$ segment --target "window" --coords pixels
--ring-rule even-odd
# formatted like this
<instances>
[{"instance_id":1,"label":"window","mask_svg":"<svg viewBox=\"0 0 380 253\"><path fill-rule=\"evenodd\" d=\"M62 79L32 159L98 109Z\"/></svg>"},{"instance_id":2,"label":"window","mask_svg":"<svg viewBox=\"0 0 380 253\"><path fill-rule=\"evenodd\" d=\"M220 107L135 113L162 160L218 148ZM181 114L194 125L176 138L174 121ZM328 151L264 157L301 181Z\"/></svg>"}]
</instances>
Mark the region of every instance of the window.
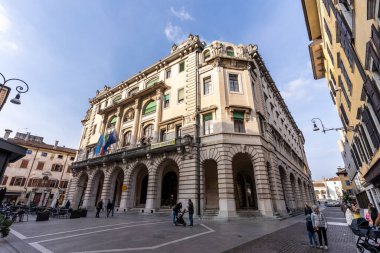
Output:
<instances>
[{"instance_id":1,"label":"window","mask_svg":"<svg viewBox=\"0 0 380 253\"><path fill-rule=\"evenodd\" d=\"M26 154L32 154L32 150L28 150L27 149Z\"/></svg>"},{"instance_id":2,"label":"window","mask_svg":"<svg viewBox=\"0 0 380 253\"><path fill-rule=\"evenodd\" d=\"M209 57L210 59L211 54L210 56L210 50L206 50L204 53L204 58L205 62Z\"/></svg>"},{"instance_id":3,"label":"window","mask_svg":"<svg viewBox=\"0 0 380 253\"><path fill-rule=\"evenodd\" d=\"M171 69L167 69L166 72L166 79L169 79L171 76Z\"/></svg>"},{"instance_id":4,"label":"window","mask_svg":"<svg viewBox=\"0 0 380 253\"><path fill-rule=\"evenodd\" d=\"M326 45L326 48L330 58L332 64L334 67L334 59L331 51L328 45Z\"/></svg>"},{"instance_id":5,"label":"window","mask_svg":"<svg viewBox=\"0 0 380 253\"><path fill-rule=\"evenodd\" d=\"M233 92L239 92L239 90L238 75L236 74L229 74L229 83L230 91Z\"/></svg>"},{"instance_id":6,"label":"window","mask_svg":"<svg viewBox=\"0 0 380 253\"><path fill-rule=\"evenodd\" d=\"M175 134L176 138L181 137L181 131L182 125L180 124L178 125L176 125L175 130Z\"/></svg>"},{"instance_id":7,"label":"window","mask_svg":"<svg viewBox=\"0 0 380 253\"><path fill-rule=\"evenodd\" d=\"M164 97L164 101L163 99L164 103L163 101L164 105L164 108L168 108L170 104L170 94L165 94Z\"/></svg>"},{"instance_id":8,"label":"window","mask_svg":"<svg viewBox=\"0 0 380 253\"><path fill-rule=\"evenodd\" d=\"M117 95L113 100L113 102L114 104L118 102L122 99L122 95Z\"/></svg>"},{"instance_id":9,"label":"window","mask_svg":"<svg viewBox=\"0 0 380 253\"><path fill-rule=\"evenodd\" d=\"M154 113L156 110L156 102L152 100L151 101L146 104L148 105L146 105L144 110L143 115L148 115L146 114Z\"/></svg>"},{"instance_id":10,"label":"window","mask_svg":"<svg viewBox=\"0 0 380 253\"><path fill-rule=\"evenodd\" d=\"M327 34L329 39L330 45L332 45L332 35L327 23L325 19L323 20L324 22L324 26L326 33Z\"/></svg>"},{"instance_id":11,"label":"window","mask_svg":"<svg viewBox=\"0 0 380 253\"><path fill-rule=\"evenodd\" d=\"M96 132L97 125L95 124L93 127L92 135L94 135Z\"/></svg>"},{"instance_id":12,"label":"window","mask_svg":"<svg viewBox=\"0 0 380 253\"><path fill-rule=\"evenodd\" d=\"M376 0L368 0L367 5L367 20L373 19L375 18L376 8Z\"/></svg>"},{"instance_id":13,"label":"window","mask_svg":"<svg viewBox=\"0 0 380 253\"><path fill-rule=\"evenodd\" d=\"M61 188L67 188L68 184L68 181L64 180L65 181L60 181L59 186Z\"/></svg>"},{"instance_id":14,"label":"window","mask_svg":"<svg viewBox=\"0 0 380 253\"><path fill-rule=\"evenodd\" d=\"M70 157L70 161L74 161L75 157Z\"/></svg>"},{"instance_id":15,"label":"window","mask_svg":"<svg viewBox=\"0 0 380 253\"><path fill-rule=\"evenodd\" d=\"M124 135L124 146L129 146L131 141L131 131L127 131Z\"/></svg>"},{"instance_id":16,"label":"window","mask_svg":"<svg viewBox=\"0 0 380 253\"><path fill-rule=\"evenodd\" d=\"M135 88L134 88L130 90L128 95L129 97L132 96L138 92L139 88L137 87Z\"/></svg>"},{"instance_id":17,"label":"window","mask_svg":"<svg viewBox=\"0 0 380 253\"><path fill-rule=\"evenodd\" d=\"M53 164L51 170L51 171L60 172L62 171L63 167L61 164Z\"/></svg>"},{"instance_id":18,"label":"window","mask_svg":"<svg viewBox=\"0 0 380 253\"><path fill-rule=\"evenodd\" d=\"M350 111L351 107L351 102L348 96L347 92L343 83L340 76L338 78L339 85L342 91L346 101L347 105Z\"/></svg>"},{"instance_id":19,"label":"window","mask_svg":"<svg viewBox=\"0 0 380 253\"><path fill-rule=\"evenodd\" d=\"M11 180L10 185L13 186L24 186L26 179L27 178L19 177L13 177Z\"/></svg>"},{"instance_id":20,"label":"window","mask_svg":"<svg viewBox=\"0 0 380 253\"><path fill-rule=\"evenodd\" d=\"M347 72L343 63L341 59L340 60L338 63L338 67L340 68L346 82L348 89L350 93L351 96L352 90L352 84Z\"/></svg>"},{"instance_id":21,"label":"window","mask_svg":"<svg viewBox=\"0 0 380 253\"><path fill-rule=\"evenodd\" d=\"M87 129L87 127L86 127L83 132L82 140L83 139L87 138L86 137Z\"/></svg>"},{"instance_id":22,"label":"window","mask_svg":"<svg viewBox=\"0 0 380 253\"><path fill-rule=\"evenodd\" d=\"M244 112L236 111L234 111L233 114L234 127L234 131L240 133L245 133L244 120Z\"/></svg>"},{"instance_id":23,"label":"window","mask_svg":"<svg viewBox=\"0 0 380 253\"><path fill-rule=\"evenodd\" d=\"M205 135L212 134L213 132L212 115L212 113L207 113L209 114L204 114L203 117L204 134Z\"/></svg>"},{"instance_id":24,"label":"window","mask_svg":"<svg viewBox=\"0 0 380 253\"><path fill-rule=\"evenodd\" d=\"M362 118L362 120L366 127L373 145L376 148L374 149L378 149L380 145L380 136L378 131L377 130L375 123L369 110L366 106L363 111Z\"/></svg>"},{"instance_id":25,"label":"window","mask_svg":"<svg viewBox=\"0 0 380 253\"><path fill-rule=\"evenodd\" d=\"M72 165L68 165L66 173L71 173L72 171Z\"/></svg>"},{"instance_id":26,"label":"window","mask_svg":"<svg viewBox=\"0 0 380 253\"><path fill-rule=\"evenodd\" d=\"M114 128L116 124L117 120L117 118L118 117L115 116L111 117L111 118L108 123L107 127L110 128Z\"/></svg>"},{"instance_id":27,"label":"window","mask_svg":"<svg viewBox=\"0 0 380 253\"><path fill-rule=\"evenodd\" d=\"M144 137L148 138L153 137L153 128L154 128L153 124L149 124L151 125L146 126L144 130Z\"/></svg>"},{"instance_id":28,"label":"window","mask_svg":"<svg viewBox=\"0 0 380 253\"><path fill-rule=\"evenodd\" d=\"M4 185L6 185L7 184L8 176L4 176L1 184Z\"/></svg>"},{"instance_id":29,"label":"window","mask_svg":"<svg viewBox=\"0 0 380 253\"><path fill-rule=\"evenodd\" d=\"M56 188L58 185L58 180L49 180L48 183L49 186L47 187Z\"/></svg>"},{"instance_id":30,"label":"window","mask_svg":"<svg viewBox=\"0 0 380 253\"><path fill-rule=\"evenodd\" d=\"M207 77L203 79L204 95L208 95L212 93L212 88L211 77Z\"/></svg>"},{"instance_id":31,"label":"window","mask_svg":"<svg viewBox=\"0 0 380 253\"><path fill-rule=\"evenodd\" d=\"M165 129L161 129L160 134L160 139L161 143L162 141L166 141L167 137L166 130Z\"/></svg>"},{"instance_id":32,"label":"window","mask_svg":"<svg viewBox=\"0 0 380 253\"><path fill-rule=\"evenodd\" d=\"M20 168L27 168L29 161L30 160L25 159L24 158L21 162Z\"/></svg>"},{"instance_id":33,"label":"window","mask_svg":"<svg viewBox=\"0 0 380 253\"><path fill-rule=\"evenodd\" d=\"M38 162L36 169L39 170L43 170L44 164L44 162Z\"/></svg>"},{"instance_id":34,"label":"window","mask_svg":"<svg viewBox=\"0 0 380 253\"><path fill-rule=\"evenodd\" d=\"M341 115L342 113L341 117L343 117L343 125L347 127L348 125L349 127L349 120L346 113L344 108L342 103L340 106Z\"/></svg>"},{"instance_id":35,"label":"window","mask_svg":"<svg viewBox=\"0 0 380 253\"><path fill-rule=\"evenodd\" d=\"M182 103L184 100L184 88L180 88L182 89L178 89L178 103Z\"/></svg>"},{"instance_id":36,"label":"window","mask_svg":"<svg viewBox=\"0 0 380 253\"><path fill-rule=\"evenodd\" d=\"M159 78L157 77L155 77L153 78L146 83L146 88L148 88L152 86L156 83L158 82Z\"/></svg>"},{"instance_id":37,"label":"window","mask_svg":"<svg viewBox=\"0 0 380 253\"><path fill-rule=\"evenodd\" d=\"M183 72L185 69L185 62L181 62L180 64L179 62L179 72Z\"/></svg>"},{"instance_id":38,"label":"window","mask_svg":"<svg viewBox=\"0 0 380 253\"><path fill-rule=\"evenodd\" d=\"M234 57L234 49L231 47L227 47L226 52L227 52L227 56Z\"/></svg>"},{"instance_id":39,"label":"window","mask_svg":"<svg viewBox=\"0 0 380 253\"><path fill-rule=\"evenodd\" d=\"M41 152L41 157L46 157L47 155L47 153L45 152Z\"/></svg>"},{"instance_id":40,"label":"window","mask_svg":"<svg viewBox=\"0 0 380 253\"><path fill-rule=\"evenodd\" d=\"M63 159L63 155L58 155L58 159Z\"/></svg>"}]
</instances>

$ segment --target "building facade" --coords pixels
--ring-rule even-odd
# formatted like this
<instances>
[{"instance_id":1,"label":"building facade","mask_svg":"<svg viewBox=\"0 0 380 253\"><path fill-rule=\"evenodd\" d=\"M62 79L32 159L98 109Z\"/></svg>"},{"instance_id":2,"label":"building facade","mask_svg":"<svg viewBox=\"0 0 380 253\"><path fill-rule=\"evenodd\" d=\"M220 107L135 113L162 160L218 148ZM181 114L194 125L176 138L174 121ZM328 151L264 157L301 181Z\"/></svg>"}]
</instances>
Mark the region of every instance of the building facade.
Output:
<instances>
[{"instance_id":1,"label":"building facade","mask_svg":"<svg viewBox=\"0 0 380 253\"><path fill-rule=\"evenodd\" d=\"M57 204L62 204L68 183L72 174L71 165L75 158L76 154L76 150L64 147L58 146L58 140L54 145L50 145L43 142L43 137L35 136L28 133L16 133L15 138L9 138L10 131L9 130L3 138L9 142L21 146L27 149L25 157L13 163L9 163L6 169L1 182L1 187L6 187L7 189L5 201L28 204L32 202L39 206L48 206Z\"/></svg>"},{"instance_id":2,"label":"building facade","mask_svg":"<svg viewBox=\"0 0 380 253\"><path fill-rule=\"evenodd\" d=\"M204 215L208 211L220 217L233 217L246 210L269 216L284 214L291 210L302 209L304 202L314 202L310 172L304 150L304 138L284 102L255 46L236 45L226 42L215 41L208 45L200 41L198 36L189 35L188 39L179 45L173 45L170 55L112 88L105 86L90 102L90 107L83 121L83 129L78 156L73 166L74 176L70 183L67 198L75 205L91 208L101 199L114 201L117 212L135 209L150 213L169 208L171 200L184 203L189 198L193 200L197 214ZM114 132L118 137L118 141L110 147L102 157L96 154L98 140Z\"/></svg>"},{"instance_id":3,"label":"building facade","mask_svg":"<svg viewBox=\"0 0 380 253\"><path fill-rule=\"evenodd\" d=\"M355 182L353 182L349 179L348 174L344 168L338 168L337 175L339 178L341 182L342 188L342 192L348 194L348 196L353 197L355 196L355 191L356 187L355 186Z\"/></svg>"},{"instance_id":4,"label":"building facade","mask_svg":"<svg viewBox=\"0 0 380 253\"><path fill-rule=\"evenodd\" d=\"M343 196L343 192L342 183L340 177L335 177L331 178L324 178L321 180L313 181L314 188L315 194L318 200L322 201L329 200L341 200Z\"/></svg>"},{"instance_id":5,"label":"building facade","mask_svg":"<svg viewBox=\"0 0 380 253\"><path fill-rule=\"evenodd\" d=\"M379 149L380 143L380 81L379 76L380 59L379 0L302 0L309 38L312 42L309 46L310 55L315 79L326 78L332 99L335 104L345 130L340 144L346 170L351 181L362 182L366 191L361 192L356 195L366 203L364 194L369 197L370 201L377 205L380 200L379 190L380 182L380 153Z\"/></svg>"}]
</instances>

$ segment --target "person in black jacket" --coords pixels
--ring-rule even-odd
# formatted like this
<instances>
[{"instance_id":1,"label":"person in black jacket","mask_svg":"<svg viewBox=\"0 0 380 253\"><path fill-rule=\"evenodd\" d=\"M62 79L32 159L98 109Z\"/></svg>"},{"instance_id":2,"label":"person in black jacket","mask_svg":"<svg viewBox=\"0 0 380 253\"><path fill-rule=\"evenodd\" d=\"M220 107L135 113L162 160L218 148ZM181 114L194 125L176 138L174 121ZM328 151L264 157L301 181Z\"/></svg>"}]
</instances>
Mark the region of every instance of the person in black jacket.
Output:
<instances>
[{"instance_id":1,"label":"person in black jacket","mask_svg":"<svg viewBox=\"0 0 380 253\"><path fill-rule=\"evenodd\" d=\"M374 226L375 226L375 222L378 216L378 212L376 208L376 207L373 206L371 202L369 205L368 211L370 215L373 225Z\"/></svg>"},{"instance_id":2,"label":"person in black jacket","mask_svg":"<svg viewBox=\"0 0 380 253\"><path fill-rule=\"evenodd\" d=\"M108 199L107 208L107 217L108 219L109 215L111 212L113 208L113 205L111 201L109 200Z\"/></svg>"},{"instance_id":3,"label":"person in black jacket","mask_svg":"<svg viewBox=\"0 0 380 253\"><path fill-rule=\"evenodd\" d=\"M193 203L190 198L189 200L188 198L188 205L189 219L190 223L189 226L193 226L193 221L194 207Z\"/></svg>"},{"instance_id":4,"label":"person in black jacket","mask_svg":"<svg viewBox=\"0 0 380 253\"><path fill-rule=\"evenodd\" d=\"M305 216L308 214L310 214L311 216L312 211L311 207L306 203L305 202L305 206L304 210Z\"/></svg>"},{"instance_id":5,"label":"person in black jacket","mask_svg":"<svg viewBox=\"0 0 380 253\"><path fill-rule=\"evenodd\" d=\"M96 217L99 218L99 214L103 207L103 201L101 200L97 203L96 210L97 208Z\"/></svg>"},{"instance_id":6,"label":"person in black jacket","mask_svg":"<svg viewBox=\"0 0 380 253\"><path fill-rule=\"evenodd\" d=\"M178 215L179 211L180 212L182 208L182 203L180 202L178 203L177 203L173 209L173 224L176 225L176 219Z\"/></svg>"},{"instance_id":7,"label":"person in black jacket","mask_svg":"<svg viewBox=\"0 0 380 253\"><path fill-rule=\"evenodd\" d=\"M308 234L308 236L311 248L312 247L317 247L317 243L316 239L315 232L312 222L311 216L312 215L308 214L306 216L306 226Z\"/></svg>"}]
</instances>

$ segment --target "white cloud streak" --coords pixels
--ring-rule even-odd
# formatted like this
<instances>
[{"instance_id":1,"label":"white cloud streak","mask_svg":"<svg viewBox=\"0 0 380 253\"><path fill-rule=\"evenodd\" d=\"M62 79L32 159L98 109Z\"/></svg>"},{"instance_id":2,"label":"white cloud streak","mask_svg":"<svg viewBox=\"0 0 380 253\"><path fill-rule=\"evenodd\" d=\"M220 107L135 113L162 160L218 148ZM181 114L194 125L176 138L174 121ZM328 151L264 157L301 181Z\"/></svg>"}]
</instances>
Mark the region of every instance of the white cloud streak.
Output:
<instances>
[{"instance_id":1,"label":"white cloud streak","mask_svg":"<svg viewBox=\"0 0 380 253\"><path fill-rule=\"evenodd\" d=\"M178 10L178 11L173 8L175 7L171 7L170 9L171 13L181 20L183 21L188 20L194 20L194 18L187 12L183 6L182 6L180 10Z\"/></svg>"},{"instance_id":2,"label":"white cloud streak","mask_svg":"<svg viewBox=\"0 0 380 253\"><path fill-rule=\"evenodd\" d=\"M166 26L164 31L167 39L170 41L178 43L184 40L186 37L181 27L174 25L170 24L172 23L170 21Z\"/></svg>"},{"instance_id":3,"label":"white cloud streak","mask_svg":"<svg viewBox=\"0 0 380 253\"><path fill-rule=\"evenodd\" d=\"M4 7L0 4L0 51L8 51L9 49L13 51L17 51L19 48L17 44L12 37L13 37L11 32L12 30L12 23L8 16Z\"/></svg>"}]
</instances>

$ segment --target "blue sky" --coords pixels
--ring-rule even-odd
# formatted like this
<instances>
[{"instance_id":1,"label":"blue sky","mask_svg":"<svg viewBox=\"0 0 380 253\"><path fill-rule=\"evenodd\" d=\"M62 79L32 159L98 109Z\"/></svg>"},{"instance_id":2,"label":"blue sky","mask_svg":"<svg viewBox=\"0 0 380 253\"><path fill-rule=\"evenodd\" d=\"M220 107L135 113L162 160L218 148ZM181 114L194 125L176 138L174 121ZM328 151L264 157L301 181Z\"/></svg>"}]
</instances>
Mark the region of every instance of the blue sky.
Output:
<instances>
[{"instance_id":1,"label":"blue sky","mask_svg":"<svg viewBox=\"0 0 380 253\"><path fill-rule=\"evenodd\" d=\"M30 92L21 96L22 104L18 106L8 102L0 113L0 135L8 128L14 130L44 136L47 144L59 140L60 144L75 148L78 146L81 129L81 120L89 107L88 98L92 98L97 90L106 85L113 86L169 54L172 44L185 38L189 33L197 34L208 43L214 40L228 41L238 44L256 43L273 78L286 101L291 112L306 139L305 147L310 167L315 178L334 176L337 166L344 165L336 143L339 137L338 133L332 132L325 134L313 132L310 120L314 117L320 117L328 128L341 126L337 113L332 103L325 80L315 81L312 76L308 47L309 43L300 1L288 0L270 0L234 1L233 5L215 1L150 1L146 0L126 1L71 0L59 1L42 0L36 1L28 0L10 1L0 0L0 70L7 78L16 77L25 80L30 86ZM16 96L14 88L10 97ZM16 83L9 83L12 89Z\"/></svg>"}]
</instances>

